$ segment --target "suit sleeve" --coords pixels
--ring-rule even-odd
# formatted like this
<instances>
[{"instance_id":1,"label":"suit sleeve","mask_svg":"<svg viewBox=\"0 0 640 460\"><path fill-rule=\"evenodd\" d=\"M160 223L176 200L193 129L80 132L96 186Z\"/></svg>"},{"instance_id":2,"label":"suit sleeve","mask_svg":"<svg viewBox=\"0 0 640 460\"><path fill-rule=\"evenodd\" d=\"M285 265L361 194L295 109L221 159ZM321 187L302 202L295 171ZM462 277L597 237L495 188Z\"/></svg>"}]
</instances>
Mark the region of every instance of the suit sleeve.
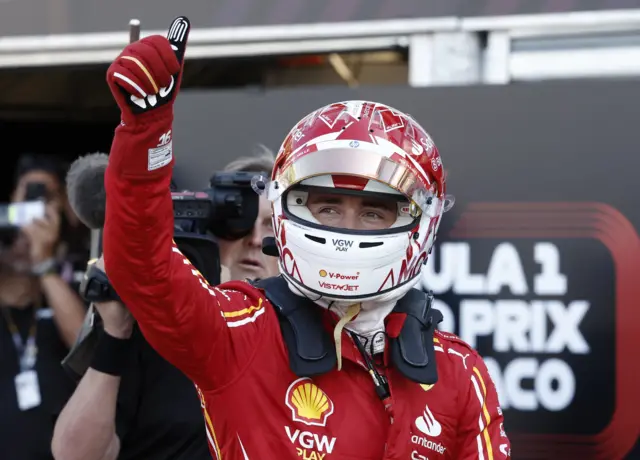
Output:
<instances>
[{"instance_id":1,"label":"suit sleeve","mask_svg":"<svg viewBox=\"0 0 640 460\"><path fill-rule=\"evenodd\" d=\"M467 395L460 429L456 444L459 460L503 460L511 458L510 443L504 429L504 420L499 403L497 391L484 362L478 354L474 352L475 362L469 369L469 379L465 382Z\"/></svg>"},{"instance_id":2,"label":"suit sleeve","mask_svg":"<svg viewBox=\"0 0 640 460\"><path fill-rule=\"evenodd\" d=\"M105 178L107 206L103 240L105 267L112 284L138 323L141 331L153 348L203 389L211 389L229 381L246 368L256 348L255 343L261 335L263 307L261 293L248 284L241 282L229 283L226 289L211 287L173 243L173 207L170 190L173 161L171 137L172 113L161 116L149 113L131 126L120 125L116 130Z\"/></svg>"}]
</instances>

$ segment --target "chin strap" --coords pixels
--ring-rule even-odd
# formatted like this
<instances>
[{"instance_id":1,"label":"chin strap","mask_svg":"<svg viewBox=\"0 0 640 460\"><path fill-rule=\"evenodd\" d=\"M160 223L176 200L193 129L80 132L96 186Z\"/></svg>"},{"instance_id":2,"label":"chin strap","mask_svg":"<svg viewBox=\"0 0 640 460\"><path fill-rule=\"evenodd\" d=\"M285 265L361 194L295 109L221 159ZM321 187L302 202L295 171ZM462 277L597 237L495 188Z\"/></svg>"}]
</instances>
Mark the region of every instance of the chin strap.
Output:
<instances>
[{"instance_id":1,"label":"chin strap","mask_svg":"<svg viewBox=\"0 0 640 460\"><path fill-rule=\"evenodd\" d=\"M335 344L337 356L337 368L339 372L342 367L341 343L342 341L342 332L346 324L353 320L354 317L359 313L361 309L361 303L357 303L349 306L346 311L344 316L339 320L334 329L333 333Z\"/></svg>"}]
</instances>

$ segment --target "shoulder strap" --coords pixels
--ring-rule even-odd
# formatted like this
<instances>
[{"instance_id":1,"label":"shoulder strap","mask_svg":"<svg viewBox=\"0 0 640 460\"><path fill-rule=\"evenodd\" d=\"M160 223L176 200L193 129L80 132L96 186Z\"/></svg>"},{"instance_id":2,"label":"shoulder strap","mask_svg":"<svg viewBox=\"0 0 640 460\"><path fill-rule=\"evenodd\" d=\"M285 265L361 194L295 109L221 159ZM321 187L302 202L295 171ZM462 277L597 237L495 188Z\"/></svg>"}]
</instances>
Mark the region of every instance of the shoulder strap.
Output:
<instances>
[{"instance_id":1,"label":"shoulder strap","mask_svg":"<svg viewBox=\"0 0 640 460\"><path fill-rule=\"evenodd\" d=\"M443 319L440 312L431 308L433 297L432 292L426 293L412 288L396 305L393 312L406 314L406 318L399 336L390 340L391 357L394 364L401 373L411 380L425 384L435 384L438 378L433 337L435 328Z\"/></svg>"},{"instance_id":2,"label":"shoulder strap","mask_svg":"<svg viewBox=\"0 0 640 460\"><path fill-rule=\"evenodd\" d=\"M322 311L310 299L292 294L286 281L281 277L265 278L252 284L257 288L261 289L278 314L282 335L288 352L291 371L299 377L310 377L326 373L335 368L337 361L333 341L322 325ZM443 320L440 311L431 309L432 295L413 289L406 294L396 305L393 312L407 314L400 336L389 341L392 361L397 369L406 377L419 383L434 384L438 380L433 336L436 325Z\"/></svg>"},{"instance_id":3,"label":"shoulder strap","mask_svg":"<svg viewBox=\"0 0 640 460\"><path fill-rule=\"evenodd\" d=\"M326 373L335 368L337 362L335 348L331 339L322 325L322 311L311 301L304 297L298 296L291 292L286 281L281 276L264 279L254 283L255 287L264 291L266 297L274 307L278 315L283 338L288 351L291 370L299 377L308 377Z\"/></svg>"}]
</instances>

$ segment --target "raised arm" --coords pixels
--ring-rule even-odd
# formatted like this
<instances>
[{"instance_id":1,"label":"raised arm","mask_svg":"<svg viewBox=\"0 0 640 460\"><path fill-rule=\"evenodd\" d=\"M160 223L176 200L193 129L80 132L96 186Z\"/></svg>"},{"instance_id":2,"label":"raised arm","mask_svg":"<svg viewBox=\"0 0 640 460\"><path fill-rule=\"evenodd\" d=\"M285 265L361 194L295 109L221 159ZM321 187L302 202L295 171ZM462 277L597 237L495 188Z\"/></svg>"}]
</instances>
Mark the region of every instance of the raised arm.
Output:
<instances>
[{"instance_id":1,"label":"raised arm","mask_svg":"<svg viewBox=\"0 0 640 460\"><path fill-rule=\"evenodd\" d=\"M187 18L177 18L170 27L168 39L154 35L128 45L108 70L107 80L122 113L122 123L116 129L105 179L107 201L104 234L104 255L106 270L112 284L137 321L145 337L158 352L204 389L223 384L246 366L261 328L261 321L249 321L242 327L230 327L231 322L262 308L258 292L245 283L231 284L229 290L213 289L181 253L173 242L173 207L170 192L170 182L173 164L172 126L174 101L179 88L189 25ZM219 373L211 372L212 368L225 370ZM238 341L231 347L230 340Z\"/></svg>"}]
</instances>

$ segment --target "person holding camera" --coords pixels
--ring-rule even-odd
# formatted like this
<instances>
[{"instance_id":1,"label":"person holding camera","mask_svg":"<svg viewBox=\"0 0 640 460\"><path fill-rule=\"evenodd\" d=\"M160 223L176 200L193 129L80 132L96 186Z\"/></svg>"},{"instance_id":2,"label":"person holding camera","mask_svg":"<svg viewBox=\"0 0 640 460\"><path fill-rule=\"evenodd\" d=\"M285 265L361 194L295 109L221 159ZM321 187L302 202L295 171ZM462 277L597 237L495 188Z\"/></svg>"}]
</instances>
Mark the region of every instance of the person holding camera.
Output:
<instances>
[{"instance_id":1,"label":"person holding camera","mask_svg":"<svg viewBox=\"0 0 640 460\"><path fill-rule=\"evenodd\" d=\"M69 284L72 280L64 275L61 232L66 218L66 200L62 180L64 169L60 162L46 156L24 155L19 159L16 174L16 185L11 198L12 203L39 200L45 201L44 214L18 230L4 229L2 233L3 248L0 254L0 390L0 443L3 447L2 458L13 460L37 460L51 459L50 442L55 417L73 391L72 383L59 364L75 340L85 314L85 305Z\"/></svg>"},{"instance_id":2,"label":"person holding camera","mask_svg":"<svg viewBox=\"0 0 640 460\"><path fill-rule=\"evenodd\" d=\"M74 393L58 417L51 445L55 460L126 460L131 459L166 460L204 460L210 458L199 399L194 385L178 370L157 354L145 340L127 308L117 300L93 302L102 321L97 347L90 366L81 379ZM94 267L103 271L103 259L99 258Z\"/></svg>"},{"instance_id":3,"label":"person holding camera","mask_svg":"<svg viewBox=\"0 0 640 460\"><path fill-rule=\"evenodd\" d=\"M173 21L167 38L155 34L127 46L108 69L107 81L121 112L121 124L116 129L105 180L107 200L104 242L105 273L137 321L148 342L197 384L203 403L212 457L231 460L322 458L475 460L512 457L496 390L482 357L459 337L436 330L443 314L432 308L433 295L414 289L433 246L443 214L452 205L439 152L428 133L408 113L371 101L344 101L322 106L296 123L282 143L269 181L256 180L255 188L271 202L281 276L255 282L233 281L213 288L173 242L173 204L168 188L174 162L172 142L168 141L190 25L183 16Z\"/></svg>"},{"instance_id":4,"label":"person holding camera","mask_svg":"<svg viewBox=\"0 0 640 460\"><path fill-rule=\"evenodd\" d=\"M188 378L158 355L146 341L126 307L116 300L94 303L104 326L92 362L57 421L52 442L52 450L56 460L169 459L197 460L210 458L201 407L195 387ZM277 259L265 256L261 250L263 237L273 236L269 202L263 196L251 234L236 240L218 239L222 269L221 280L269 277L277 273ZM270 171L273 166L273 155L267 148L261 148L257 155L239 158L226 166L224 171ZM103 260L99 258L95 268L103 269ZM74 165L68 173L73 174Z\"/></svg>"},{"instance_id":5,"label":"person holding camera","mask_svg":"<svg viewBox=\"0 0 640 460\"><path fill-rule=\"evenodd\" d=\"M258 215L251 232L247 235L236 240L226 240L219 237L218 242L220 253L221 264L228 272L228 279L235 280L251 279L255 280L275 276L279 273L278 268L277 258L266 255L261 251L264 238L274 236L272 223L270 202L262 195L259 199ZM268 172L272 170L275 158L272 152L264 146L259 146L258 150L254 156L241 157L228 164L223 170L230 172L249 172L264 171Z\"/></svg>"}]
</instances>

